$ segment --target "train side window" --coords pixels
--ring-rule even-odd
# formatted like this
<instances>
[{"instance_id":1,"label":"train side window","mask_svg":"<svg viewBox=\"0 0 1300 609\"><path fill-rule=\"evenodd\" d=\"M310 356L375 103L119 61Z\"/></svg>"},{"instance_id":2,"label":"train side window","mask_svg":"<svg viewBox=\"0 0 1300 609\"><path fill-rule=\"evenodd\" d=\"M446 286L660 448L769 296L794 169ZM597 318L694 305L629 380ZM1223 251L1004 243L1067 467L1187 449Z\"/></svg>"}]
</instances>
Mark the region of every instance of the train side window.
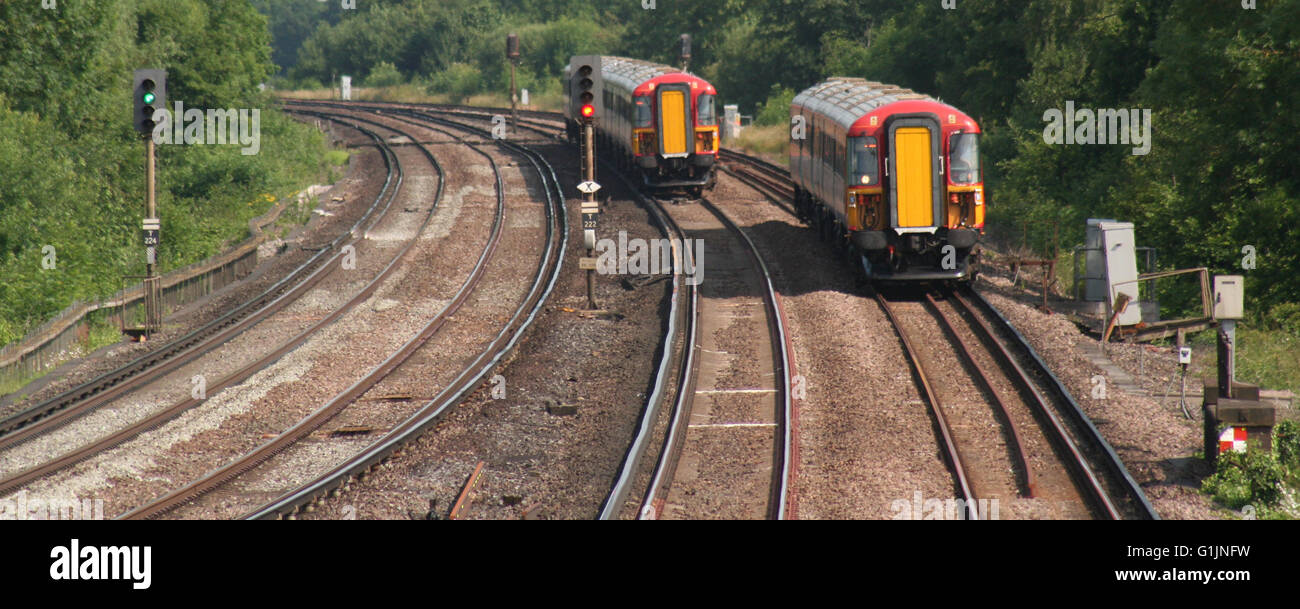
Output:
<instances>
[{"instance_id":1,"label":"train side window","mask_svg":"<svg viewBox=\"0 0 1300 609\"><path fill-rule=\"evenodd\" d=\"M652 123L652 117L650 97L646 96L639 96L634 98L634 102L636 109L635 127L642 128L650 127Z\"/></svg>"},{"instance_id":2,"label":"train side window","mask_svg":"<svg viewBox=\"0 0 1300 609\"><path fill-rule=\"evenodd\" d=\"M878 174L879 162L877 140L872 137L849 137L850 154L849 165L852 169L852 184L856 186L878 184L879 180Z\"/></svg>"},{"instance_id":3,"label":"train side window","mask_svg":"<svg viewBox=\"0 0 1300 609\"><path fill-rule=\"evenodd\" d=\"M715 99L715 95L704 94L700 94L697 100L697 121L700 126L711 126L716 124Z\"/></svg>"}]
</instances>

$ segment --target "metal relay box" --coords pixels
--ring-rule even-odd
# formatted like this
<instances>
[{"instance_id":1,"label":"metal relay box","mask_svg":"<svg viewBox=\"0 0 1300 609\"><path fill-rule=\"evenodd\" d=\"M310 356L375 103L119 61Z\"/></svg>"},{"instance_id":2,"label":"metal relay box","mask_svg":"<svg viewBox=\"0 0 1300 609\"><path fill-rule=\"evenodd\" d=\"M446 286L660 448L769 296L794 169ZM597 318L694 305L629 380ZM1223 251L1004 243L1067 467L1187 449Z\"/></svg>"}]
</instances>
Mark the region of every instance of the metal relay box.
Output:
<instances>
[{"instance_id":1,"label":"metal relay box","mask_svg":"<svg viewBox=\"0 0 1300 609\"><path fill-rule=\"evenodd\" d=\"M1214 277L1214 318L1222 320L1234 320L1243 318L1244 300L1244 277L1240 275L1219 275Z\"/></svg>"}]
</instances>

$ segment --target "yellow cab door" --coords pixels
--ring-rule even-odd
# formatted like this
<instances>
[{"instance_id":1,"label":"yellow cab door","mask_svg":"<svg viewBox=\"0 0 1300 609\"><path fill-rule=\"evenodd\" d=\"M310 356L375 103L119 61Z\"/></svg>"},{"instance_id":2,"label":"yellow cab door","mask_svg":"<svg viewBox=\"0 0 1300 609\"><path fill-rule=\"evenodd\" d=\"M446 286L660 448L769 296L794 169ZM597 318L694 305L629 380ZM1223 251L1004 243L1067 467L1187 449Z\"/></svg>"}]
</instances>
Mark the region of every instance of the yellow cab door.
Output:
<instances>
[{"instance_id":1,"label":"yellow cab door","mask_svg":"<svg viewBox=\"0 0 1300 609\"><path fill-rule=\"evenodd\" d=\"M895 196L897 207L897 226L902 228L929 227L936 225L933 213L934 201L934 179L932 131L925 126L907 126L898 128L894 133L894 163L896 168L894 180Z\"/></svg>"},{"instance_id":2,"label":"yellow cab door","mask_svg":"<svg viewBox=\"0 0 1300 609\"><path fill-rule=\"evenodd\" d=\"M683 85L663 85L658 90L660 154L668 158L689 156L692 138L692 124L690 118L690 89Z\"/></svg>"}]
</instances>

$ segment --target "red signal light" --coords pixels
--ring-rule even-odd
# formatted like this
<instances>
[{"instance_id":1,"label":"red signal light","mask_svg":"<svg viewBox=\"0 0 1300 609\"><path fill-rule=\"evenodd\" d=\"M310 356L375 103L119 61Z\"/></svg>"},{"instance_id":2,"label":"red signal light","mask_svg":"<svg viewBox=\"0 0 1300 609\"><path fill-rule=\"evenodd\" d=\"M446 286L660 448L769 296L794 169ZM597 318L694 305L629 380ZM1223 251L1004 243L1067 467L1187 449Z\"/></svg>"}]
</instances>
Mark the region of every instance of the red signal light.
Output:
<instances>
[{"instance_id":1,"label":"red signal light","mask_svg":"<svg viewBox=\"0 0 1300 609\"><path fill-rule=\"evenodd\" d=\"M581 107L580 111L581 115L585 118L592 118L595 113L595 109L593 105L589 104L586 104Z\"/></svg>"}]
</instances>

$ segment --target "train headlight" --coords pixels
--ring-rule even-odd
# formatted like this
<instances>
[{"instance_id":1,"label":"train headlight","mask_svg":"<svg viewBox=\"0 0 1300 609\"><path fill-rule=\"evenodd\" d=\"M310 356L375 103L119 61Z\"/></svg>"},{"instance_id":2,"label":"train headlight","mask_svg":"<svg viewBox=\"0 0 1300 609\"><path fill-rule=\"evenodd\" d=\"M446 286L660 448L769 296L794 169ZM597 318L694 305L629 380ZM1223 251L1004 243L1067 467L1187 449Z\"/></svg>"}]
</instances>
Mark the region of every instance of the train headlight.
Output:
<instances>
[{"instance_id":1,"label":"train headlight","mask_svg":"<svg viewBox=\"0 0 1300 609\"><path fill-rule=\"evenodd\" d=\"M696 133L697 144L696 152L710 152L714 150L713 141L713 131L701 131Z\"/></svg>"}]
</instances>

